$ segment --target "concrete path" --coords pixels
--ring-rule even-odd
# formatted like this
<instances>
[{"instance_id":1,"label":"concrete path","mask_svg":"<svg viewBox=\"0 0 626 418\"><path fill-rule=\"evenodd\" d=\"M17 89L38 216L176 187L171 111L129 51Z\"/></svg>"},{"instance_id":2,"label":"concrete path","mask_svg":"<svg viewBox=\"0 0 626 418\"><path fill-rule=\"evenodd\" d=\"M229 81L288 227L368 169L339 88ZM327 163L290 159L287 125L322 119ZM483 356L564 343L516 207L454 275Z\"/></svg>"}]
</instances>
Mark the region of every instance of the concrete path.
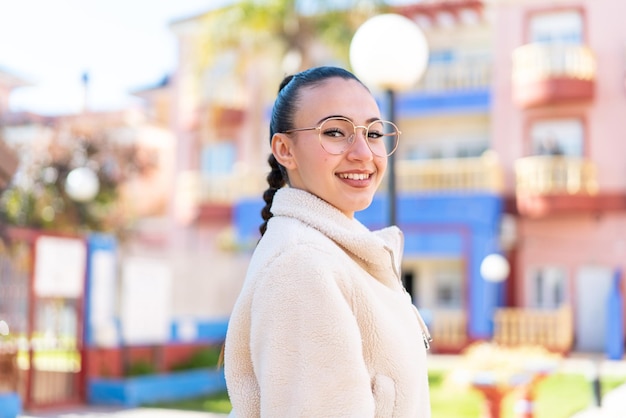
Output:
<instances>
[{"instance_id":1,"label":"concrete path","mask_svg":"<svg viewBox=\"0 0 626 418\"><path fill-rule=\"evenodd\" d=\"M626 384L624 384L606 394L602 400L601 408L592 408L581 412L573 416L572 418L626 418Z\"/></svg>"},{"instance_id":2,"label":"concrete path","mask_svg":"<svg viewBox=\"0 0 626 418\"><path fill-rule=\"evenodd\" d=\"M228 415L202 412L161 409L145 408L122 409L111 407L92 407L86 406L77 408L67 409L37 413L30 412L24 415L19 415L18 418L224 418Z\"/></svg>"}]
</instances>

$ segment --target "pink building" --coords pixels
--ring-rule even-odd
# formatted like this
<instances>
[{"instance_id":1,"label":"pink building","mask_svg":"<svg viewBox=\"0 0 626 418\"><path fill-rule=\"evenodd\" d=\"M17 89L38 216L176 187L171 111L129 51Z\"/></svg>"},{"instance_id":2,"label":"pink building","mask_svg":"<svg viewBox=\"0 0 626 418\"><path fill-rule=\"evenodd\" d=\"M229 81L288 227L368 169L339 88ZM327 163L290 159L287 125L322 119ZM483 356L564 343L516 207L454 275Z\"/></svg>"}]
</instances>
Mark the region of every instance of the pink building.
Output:
<instances>
[{"instance_id":1,"label":"pink building","mask_svg":"<svg viewBox=\"0 0 626 418\"><path fill-rule=\"evenodd\" d=\"M626 27L623 23L626 4L620 0L528 1L492 1L494 29L494 71L492 105L492 145L505 168L505 190L508 211L514 219L515 239L508 255L514 268L509 286L508 301L511 305L527 309L553 310L563 306L572 308L574 350L600 352L619 357L623 356L623 309L619 309L619 301L623 300L624 286L619 280L619 272L626 267L626 146L623 127L626 110L625 78L626 64Z\"/></svg>"},{"instance_id":2,"label":"pink building","mask_svg":"<svg viewBox=\"0 0 626 418\"><path fill-rule=\"evenodd\" d=\"M624 35L618 19L619 0L553 0L548 7L540 0L432 0L399 7L395 10L415 20L425 33L431 50L429 67L418 87L398 95L398 121L403 131L403 141L397 153L399 198L405 209L398 219L409 236L403 272L418 308L431 312L435 349L458 351L476 339L493 339L500 342L542 344L561 351L609 352L620 357L624 347L624 314L618 309L625 289L617 280L626 260L626 242L620 231L626 231L626 180L619 162L619 122L626 106L624 80L625 62ZM266 166L266 113L283 70L280 64L284 51L272 43L259 50L224 46L203 57L198 48L207 28L218 31L229 8L208 11L206 15L172 23L172 30L179 40L180 63L172 79L171 125L177 138L176 177L173 183L169 241L173 259L180 260L176 276L182 278L173 303L176 314L196 318L227 317L244 275L250 250L256 239L241 232L256 232L259 208L251 204L249 212L240 210L243 203L260 198ZM512 268L505 284L486 283L480 270L481 261L491 252L504 252ZM474 219L479 225L465 224L463 207L485 208L493 203L493 211L482 212ZM322 54L314 64L338 62ZM374 225L382 221L366 213L365 218ZM381 190L380 201L384 203L386 190Z\"/></svg>"}]
</instances>

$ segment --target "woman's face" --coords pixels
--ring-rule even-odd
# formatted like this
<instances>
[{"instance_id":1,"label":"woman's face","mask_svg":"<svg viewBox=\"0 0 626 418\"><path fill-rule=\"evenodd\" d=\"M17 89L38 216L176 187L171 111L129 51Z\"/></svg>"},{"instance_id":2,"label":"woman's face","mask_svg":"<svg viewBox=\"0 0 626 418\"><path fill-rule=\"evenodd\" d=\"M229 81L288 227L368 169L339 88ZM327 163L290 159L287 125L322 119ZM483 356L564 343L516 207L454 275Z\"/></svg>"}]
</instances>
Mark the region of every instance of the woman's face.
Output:
<instances>
[{"instance_id":1,"label":"woman's face","mask_svg":"<svg viewBox=\"0 0 626 418\"><path fill-rule=\"evenodd\" d=\"M336 207L347 216L352 218L355 212L365 209L370 205L374 195L384 176L387 165L387 157L379 157L372 153L366 141L364 129L357 129L355 140L348 150L339 155L330 154L321 147L317 130L311 130L275 135L272 142L272 150L278 161L286 167L291 187L308 191ZM371 93L357 81L338 78L331 78L316 86L305 88L300 91L299 108L294 116L294 128L302 128L315 127L330 116L340 116L348 119L358 126L366 126L372 121L380 118L380 111Z\"/></svg>"}]
</instances>

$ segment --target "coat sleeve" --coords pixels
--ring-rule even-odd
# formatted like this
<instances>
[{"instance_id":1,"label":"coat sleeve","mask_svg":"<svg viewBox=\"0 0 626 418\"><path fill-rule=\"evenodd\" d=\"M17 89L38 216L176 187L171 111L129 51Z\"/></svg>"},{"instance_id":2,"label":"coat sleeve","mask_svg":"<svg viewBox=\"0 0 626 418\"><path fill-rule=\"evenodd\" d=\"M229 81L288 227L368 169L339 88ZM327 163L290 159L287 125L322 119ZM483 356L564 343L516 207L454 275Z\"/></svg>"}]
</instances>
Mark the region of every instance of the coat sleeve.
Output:
<instances>
[{"instance_id":1,"label":"coat sleeve","mask_svg":"<svg viewBox=\"0 0 626 418\"><path fill-rule=\"evenodd\" d=\"M361 333L351 306L351 296L338 285L336 269L332 268L333 260L326 255L312 249L304 254L283 254L270 264L258 284L252 304L251 331L251 353L253 365L259 386L261 403L261 417L354 417L362 418L373 417L375 408L370 377L363 357Z\"/></svg>"}]
</instances>

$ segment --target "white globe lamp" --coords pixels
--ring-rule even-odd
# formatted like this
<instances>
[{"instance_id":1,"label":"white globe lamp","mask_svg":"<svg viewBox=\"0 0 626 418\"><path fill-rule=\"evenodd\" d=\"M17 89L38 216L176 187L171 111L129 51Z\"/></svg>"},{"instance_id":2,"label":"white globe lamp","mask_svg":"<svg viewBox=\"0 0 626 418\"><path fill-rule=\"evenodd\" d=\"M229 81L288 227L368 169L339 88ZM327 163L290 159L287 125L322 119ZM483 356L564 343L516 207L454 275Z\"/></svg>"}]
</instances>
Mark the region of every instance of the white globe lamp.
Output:
<instances>
[{"instance_id":1,"label":"white globe lamp","mask_svg":"<svg viewBox=\"0 0 626 418\"><path fill-rule=\"evenodd\" d=\"M485 257L481 263L480 268L480 272L483 278L487 281L497 283L505 281L508 277L510 272L510 266L508 260L500 254L494 253Z\"/></svg>"},{"instance_id":2,"label":"white globe lamp","mask_svg":"<svg viewBox=\"0 0 626 418\"><path fill-rule=\"evenodd\" d=\"M358 28L351 42L349 54L350 61L353 71L365 84L388 90L403 90L415 85L423 74L427 67L429 50L425 36L419 27L411 20L401 15L391 13L379 15L369 19Z\"/></svg>"},{"instance_id":3,"label":"white globe lamp","mask_svg":"<svg viewBox=\"0 0 626 418\"><path fill-rule=\"evenodd\" d=\"M65 189L70 198L76 202L85 203L93 200L99 191L100 185L97 174L91 169L87 167L80 167L72 170L67 176L65 184Z\"/></svg>"}]
</instances>

